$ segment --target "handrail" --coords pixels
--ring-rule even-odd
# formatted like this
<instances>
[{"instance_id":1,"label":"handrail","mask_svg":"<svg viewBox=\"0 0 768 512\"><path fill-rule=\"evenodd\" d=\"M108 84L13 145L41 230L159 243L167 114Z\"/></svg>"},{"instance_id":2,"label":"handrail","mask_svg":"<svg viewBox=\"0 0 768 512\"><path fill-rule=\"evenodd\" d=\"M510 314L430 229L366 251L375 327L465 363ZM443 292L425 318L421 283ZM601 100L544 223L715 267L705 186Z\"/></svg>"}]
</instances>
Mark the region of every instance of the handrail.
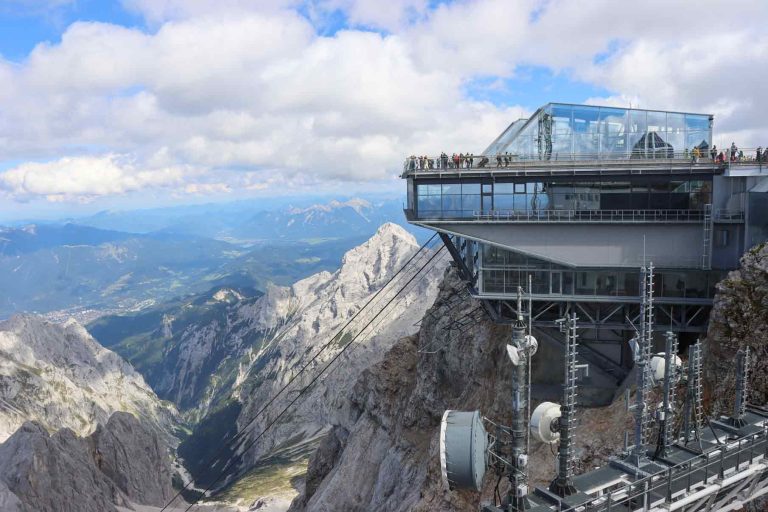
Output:
<instances>
[{"instance_id":1,"label":"handrail","mask_svg":"<svg viewBox=\"0 0 768 512\"><path fill-rule=\"evenodd\" d=\"M768 427L764 425L761 431L738 440L735 450L728 451L728 446L724 445L709 453L695 455L690 459L661 471L629 483L579 504L578 507L591 512L608 511L613 507L626 503L630 503L640 497L649 496L654 492L665 500L672 501L670 493L671 482L682 480L686 481L688 492L693 484L698 484L702 482L692 482L690 478L694 473L704 471L704 485L717 478L723 476L725 460L726 456L730 458L736 457L736 463L733 467L738 471L739 467L747 462L751 465L756 457L761 456L764 462L768 454L768 443L762 452L755 452L755 443L761 440L765 442L768 435ZM749 457L742 459L740 455L749 452ZM710 472L709 468L714 466L719 470ZM749 446L742 447L743 443Z\"/></svg>"},{"instance_id":2,"label":"handrail","mask_svg":"<svg viewBox=\"0 0 768 512\"><path fill-rule=\"evenodd\" d=\"M656 221L681 222L698 222L704 219L705 214L704 210L657 210L647 209L645 210L548 210L526 211L504 210L491 210L487 212L473 211L473 217L477 220L512 221L551 222L633 222ZM734 212L734 216L740 212Z\"/></svg>"},{"instance_id":3,"label":"handrail","mask_svg":"<svg viewBox=\"0 0 768 512\"><path fill-rule=\"evenodd\" d=\"M723 167L738 166L758 166L762 172L763 167L768 168L768 151L761 151L759 160L756 148L741 148L735 155L731 155L730 149L724 151L722 160L718 159L720 152L714 158L708 153L695 157L691 151L664 151L650 149L644 152L634 152L621 155L613 153L555 153L542 157L535 155L520 155L507 153L491 155L480 154L427 156L411 156L406 158L403 165L404 175L417 171L463 170L486 170L523 167L530 165L555 165L559 163L589 162L616 163L647 161L658 163L699 164L719 165Z\"/></svg>"}]
</instances>

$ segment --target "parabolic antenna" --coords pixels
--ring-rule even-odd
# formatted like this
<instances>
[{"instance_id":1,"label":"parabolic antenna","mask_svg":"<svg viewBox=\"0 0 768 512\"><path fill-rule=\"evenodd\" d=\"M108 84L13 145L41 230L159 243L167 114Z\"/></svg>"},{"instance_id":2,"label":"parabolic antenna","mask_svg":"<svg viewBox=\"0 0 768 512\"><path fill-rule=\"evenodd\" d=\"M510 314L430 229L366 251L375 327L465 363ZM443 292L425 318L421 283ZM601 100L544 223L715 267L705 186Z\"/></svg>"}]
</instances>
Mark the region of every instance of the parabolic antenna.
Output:
<instances>
[{"instance_id":1,"label":"parabolic antenna","mask_svg":"<svg viewBox=\"0 0 768 512\"><path fill-rule=\"evenodd\" d=\"M650 363L651 371L651 377L654 385L664 382L664 378L666 363L666 353L662 352L652 355ZM672 360L673 362L673 369L682 367L682 361L679 356L675 355Z\"/></svg>"},{"instance_id":2,"label":"parabolic antenna","mask_svg":"<svg viewBox=\"0 0 768 512\"><path fill-rule=\"evenodd\" d=\"M550 444L554 444L558 442L560 438L560 434L558 430L558 422L561 415L560 404L549 402L543 402L534 409L531 417L530 426L530 432L535 439L543 443Z\"/></svg>"},{"instance_id":3,"label":"parabolic antenna","mask_svg":"<svg viewBox=\"0 0 768 512\"><path fill-rule=\"evenodd\" d=\"M518 366L521 362L522 356L521 352L527 348L529 357L532 357L537 352L538 344L536 338L530 335L526 335L524 339L525 347L523 348L517 348L515 345L507 344L506 348L508 356L514 366Z\"/></svg>"},{"instance_id":4,"label":"parabolic antenna","mask_svg":"<svg viewBox=\"0 0 768 512\"><path fill-rule=\"evenodd\" d=\"M480 491L487 464L488 437L483 425L479 411L466 412L450 410L446 410L442 418L440 434L440 460L443 485L451 490L458 489L470 489Z\"/></svg>"}]
</instances>

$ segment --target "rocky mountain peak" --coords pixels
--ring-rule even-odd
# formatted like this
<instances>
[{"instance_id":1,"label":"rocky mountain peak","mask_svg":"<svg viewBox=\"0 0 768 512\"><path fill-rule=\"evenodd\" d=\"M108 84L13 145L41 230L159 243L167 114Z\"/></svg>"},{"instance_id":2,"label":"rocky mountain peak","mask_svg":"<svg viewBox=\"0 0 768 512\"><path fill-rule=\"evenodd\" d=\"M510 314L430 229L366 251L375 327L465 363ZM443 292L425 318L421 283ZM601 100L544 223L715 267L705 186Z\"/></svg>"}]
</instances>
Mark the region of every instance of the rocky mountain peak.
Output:
<instances>
[{"instance_id":1,"label":"rocky mountain peak","mask_svg":"<svg viewBox=\"0 0 768 512\"><path fill-rule=\"evenodd\" d=\"M418 249L419 245L414 236L409 233L403 228L393 223L384 223L369 240L347 252L343 257L339 274L342 280L353 282L364 276L366 286L370 289L387 280L400 265Z\"/></svg>"},{"instance_id":2,"label":"rocky mountain peak","mask_svg":"<svg viewBox=\"0 0 768 512\"><path fill-rule=\"evenodd\" d=\"M89 434L98 422L106 422L110 414L116 411L126 411L142 415L160 431L169 432L175 410L161 403L139 374L118 355L103 347L74 319L62 324L53 323L34 315L18 315L0 323L0 402L6 406L0 408L0 443L29 419L36 420L51 430L66 426L81 435Z\"/></svg>"}]
</instances>

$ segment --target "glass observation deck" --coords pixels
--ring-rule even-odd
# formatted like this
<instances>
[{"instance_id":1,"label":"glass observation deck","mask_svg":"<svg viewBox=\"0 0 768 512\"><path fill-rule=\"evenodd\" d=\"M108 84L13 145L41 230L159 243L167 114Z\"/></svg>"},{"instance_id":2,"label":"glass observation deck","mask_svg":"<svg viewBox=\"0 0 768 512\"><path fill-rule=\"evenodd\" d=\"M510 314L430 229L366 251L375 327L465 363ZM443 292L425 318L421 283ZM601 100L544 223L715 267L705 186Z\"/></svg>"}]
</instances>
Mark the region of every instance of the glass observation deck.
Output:
<instances>
[{"instance_id":1,"label":"glass observation deck","mask_svg":"<svg viewBox=\"0 0 768 512\"><path fill-rule=\"evenodd\" d=\"M565 155L582 156L586 159L671 158L686 151L691 152L697 147L704 157L712 146L713 115L659 111L598 106L550 103L538 109L528 120L516 120L484 151L484 155L510 154L519 159L556 160Z\"/></svg>"}]
</instances>

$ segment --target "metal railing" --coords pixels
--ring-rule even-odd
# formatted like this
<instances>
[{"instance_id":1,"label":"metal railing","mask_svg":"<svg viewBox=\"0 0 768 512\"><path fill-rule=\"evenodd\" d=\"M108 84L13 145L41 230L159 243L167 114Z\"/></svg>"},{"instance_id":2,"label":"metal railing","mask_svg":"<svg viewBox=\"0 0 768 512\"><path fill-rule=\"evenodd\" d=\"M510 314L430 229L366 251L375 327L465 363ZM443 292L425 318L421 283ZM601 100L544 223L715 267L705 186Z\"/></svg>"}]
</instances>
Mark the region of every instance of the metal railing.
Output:
<instances>
[{"instance_id":1,"label":"metal railing","mask_svg":"<svg viewBox=\"0 0 768 512\"><path fill-rule=\"evenodd\" d=\"M723 445L708 454L693 455L691 459L662 471L610 490L577 506L577 508L586 512L609 512L613 510L648 510L662 503L674 504L683 500L693 492L704 489L717 478L721 483L726 476L745 470L757 460L765 462L768 457L768 444L766 440L767 431L765 425L762 431L746 437L728 445ZM718 488L711 491L716 493Z\"/></svg>"},{"instance_id":2,"label":"metal railing","mask_svg":"<svg viewBox=\"0 0 768 512\"><path fill-rule=\"evenodd\" d=\"M623 223L668 222L672 223L689 222L702 222L706 213L702 210L647 210L549 210L527 211L504 210L474 211L473 216L475 220L507 222L543 222L547 223L560 222L576 222ZM736 216L736 211L731 213Z\"/></svg>"},{"instance_id":3,"label":"metal railing","mask_svg":"<svg viewBox=\"0 0 768 512\"><path fill-rule=\"evenodd\" d=\"M720 209L715 211L714 218L715 221L726 222L740 222L745 220L745 212L741 210L732 210Z\"/></svg>"},{"instance_id":4,"label":"metal railing","mask_svg":"<svg viewBox=\"0 0 768 512\"><path fill-rule=\"evenodd\" d=\"M757 166L761 173L764 168L768 173L768 156L762 151L758 160L756 148L742 148L735 155L731 155L730 150L724 151L720 159L720 151L713 157L709 152L696 157L689 151L664 151L650 149L645 152L635 152L626 154L606 153L555 153L541 157L537 156L509 154L486 155L414 156L406 158L403 165L403 176L412 172L433 171L485 171L497 169L513 169L534 166L598 162L605 164L650 163L680 165L718 165L724 168L732 166Z\"/></svg>"}]
</instances>

